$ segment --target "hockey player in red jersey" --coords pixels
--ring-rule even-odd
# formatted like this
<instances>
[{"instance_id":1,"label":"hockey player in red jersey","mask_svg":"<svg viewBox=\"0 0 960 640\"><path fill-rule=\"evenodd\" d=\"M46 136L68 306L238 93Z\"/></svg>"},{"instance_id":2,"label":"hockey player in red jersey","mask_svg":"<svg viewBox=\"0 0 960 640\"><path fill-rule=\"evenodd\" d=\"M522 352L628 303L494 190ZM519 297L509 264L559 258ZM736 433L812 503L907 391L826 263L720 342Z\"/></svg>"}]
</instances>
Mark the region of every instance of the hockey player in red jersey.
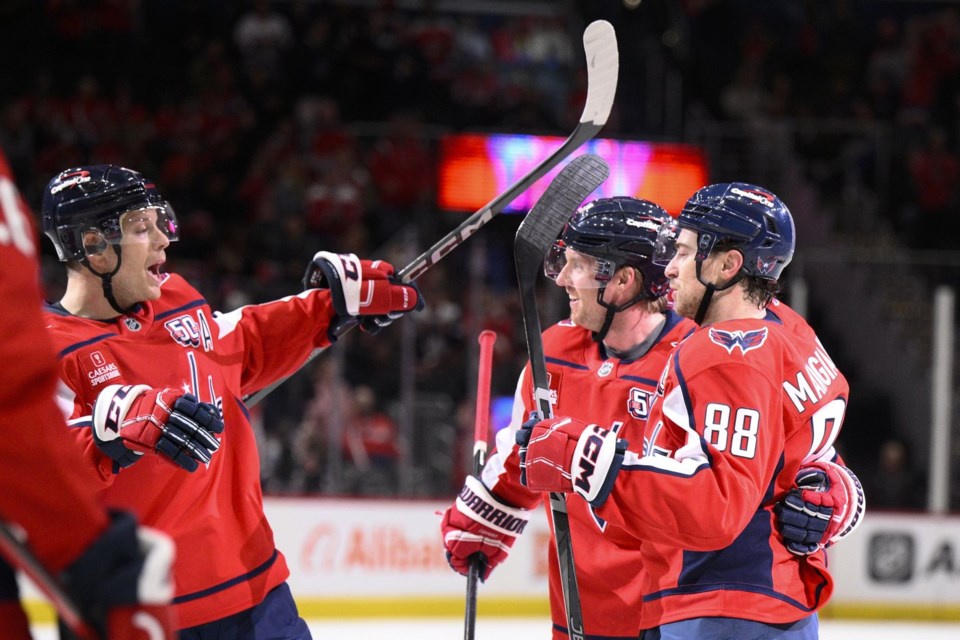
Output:
<instances>
[{"instance_id":1,"label":"hockey player in red jersey","mask_svg":"<svg viewBox=\"0 0 960 640\"><path fill-rule=\"evenodd\" d=\"M350 316L389 317L423 307L416 287L395 282L390 264L358 260L354 255L316 254L304 280L324 286L265 304L245 306L228 313L214 313L201 294L178 275L163 273L167 247L178 238L177 218L154 184L135 171L110 164L64 170L48 183L42 208L44 230L67 265L67 286L62 300L45 308L45 321L59 360L59 400L87 461L86 483L97 487L104 505L133 511L146 523L170 534L177 543L175 605L182 639L271 637L290 640L310 637L286 583L289 572L264 515L255 439L242 398L296 371L314 349L330 345L329 329Z\"/></svg>"},{"instance_id":2,"label":"hockey player in red jersey","mask_svg":"<svg viewBox=\"0 0 960 640\"><path fill-rule=\"evenodd\" d=\"M7 304L0 318L0 361L6 363L0 370L0 501L0 521L23 532L28 549L52 576L63 579L63 588L91 626L103 636L120 637L147 638L142 628L137 636L130 627L134 613L149 614L162 637L172 637L173 626L169 610L173 545L166 536L137 525L128 514L110 514L97 503L94 491L84 483L80 455L66 431L63 418L54 401L56 382L56 360L42 324L36 241L30 212L18 193L6 160L0 151L0 294ZM18 589L11 568L0 559L0 628L4 639L29 640L28 621L18 601ZM19 566L24 561L21 557L11 559ZM154 571L143 569L148 562Z\"/></svg>"},{"instance_id":3,"label":"hockey player in red jersey","mask_svg":"<svg viewBox=\"0 0 960 640\"><path fill-rule=\"evenodd\" d=\"M794 223L786 206L766 189L742 183L706 186L691 197L678 218L679 234L664 225L657 249L675 297L675 310L700 325L669 357L653 395L642 443L636 441L619 466L613 461L613 441L620 437L616 424L561 415L538 423L530 422L517 434L525 483L535 490L577 493L590 499L595 513L613 535L632 537L641 557L642 606L639 619L644 639L768 637L785 640L817 638L817 612L828 600L833 588L822 547L855 528L864 503L854 478L837 464L833 446L842 422L848 394L848 384L802 317L775 299L779 276L794 252ZM794 523L798 495L813 501L806 516L820 523L823 540L810 545L777 536L776 510ZM791 489L799 479L802 490Z\"/></svg>"},{"instance_id":4,"label":"hockey player in red jersey","mask_svg":"<svg viewBox=\"0 0 960 640\"><path fill-rule=\"evenodd\" d=\"M573 217L545 261L545 271L569 296L570 318L546 330L543 336L551 392L557 415L574 416L613 426L620 438L642 443L643 431L658 380L672 350L697 326L667 309L667 281L662 266L652 262L660 225L670 217L652 202L626 197L598 199L586 205ZM481 478L469 477L455 505L446 511L441 527L448 560L454 569L466 575L470 562L479 555L484 560L483 579L503 560L529 517L529 510L541 502L542 494L523 488L514 436L535 404L529 369L524 369L518 387L511 426L497 435L497 452L490 457ZM630 532L611 529L586 500L567 501L586 638L635 638L641 623L643 558ZM553 638L567 638L566 619L555 542L551 537L548 558ZM791 525L798 535L807 536L803 522Z\"/></svg>"}]
</instances>

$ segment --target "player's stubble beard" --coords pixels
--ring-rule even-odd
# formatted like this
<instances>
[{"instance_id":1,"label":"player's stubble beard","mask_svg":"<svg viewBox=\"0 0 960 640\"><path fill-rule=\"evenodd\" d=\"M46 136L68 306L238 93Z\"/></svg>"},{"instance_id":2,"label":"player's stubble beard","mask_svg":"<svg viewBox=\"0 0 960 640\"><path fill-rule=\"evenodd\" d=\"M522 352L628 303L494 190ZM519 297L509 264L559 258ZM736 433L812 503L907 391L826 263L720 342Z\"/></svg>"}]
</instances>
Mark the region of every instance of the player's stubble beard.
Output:
<instances>
[{"instance_id":1,"label":"player's stubble beard","mask_svg":"<svg viewBox=\"0 0 960 640\"><path fill-rule=\"evenodd\" d=\"M606 310L597 302L597 289L592 289L588 290L573 290L574 295L579 296L579 302L576 304L571 304L571 310L570 319L575 325L593 332L599 331L603 326Z\"/></svg>"},{"instance_id":2,"label":"player's stubble beard","mask_svg":"<svg viewBox=\"0 0 960 640\"><path fill-rule=\"evenodd\" d=\"M681 316L688 318L694 318L698 309L701 300L706 288L702 288L698 291L690 291L687 286L682 290L675 290L674 299L674 311Z\"/></svg>"},{"instance_id":3,"label":"player's stubble beard","mask_svg":"<svg viewBox=\"0 0 960 640\"><path fill-rule=\"evenodd\" d=\"M696 263L691 260L689 264L685 264L680 267L676 277L669 279L669 286L674 292L674 301L673 308L676 313L686 318L695 319L701 301L706 291L706 287L700 281L696 274ZM702 268L702 272L707 272L706 262Z\"/></svg>"}]
</instances>

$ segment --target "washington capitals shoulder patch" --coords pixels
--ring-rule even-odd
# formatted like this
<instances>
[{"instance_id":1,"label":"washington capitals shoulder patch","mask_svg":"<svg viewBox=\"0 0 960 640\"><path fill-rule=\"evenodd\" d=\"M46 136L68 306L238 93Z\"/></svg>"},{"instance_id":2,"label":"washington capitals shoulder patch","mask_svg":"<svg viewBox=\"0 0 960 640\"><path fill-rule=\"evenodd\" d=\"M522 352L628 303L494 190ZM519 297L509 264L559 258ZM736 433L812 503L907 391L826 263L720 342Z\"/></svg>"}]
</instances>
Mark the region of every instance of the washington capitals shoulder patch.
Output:
<instances>
[{"instance_id":1,"label":"washington capitals shoulder patch","mask_svg":"<svg viewBox=\"0 0 960 640\"><path fill-rule=\"evenodd\" d=\"M744 355L749 351L761 347L767 338L768 332L766 327L760 329L748 331L726 331L718 329L709 328L709 337L712 342L726 349L728 353L732 353L735 348L739 348Z\"/></svg>"}]
</instances>

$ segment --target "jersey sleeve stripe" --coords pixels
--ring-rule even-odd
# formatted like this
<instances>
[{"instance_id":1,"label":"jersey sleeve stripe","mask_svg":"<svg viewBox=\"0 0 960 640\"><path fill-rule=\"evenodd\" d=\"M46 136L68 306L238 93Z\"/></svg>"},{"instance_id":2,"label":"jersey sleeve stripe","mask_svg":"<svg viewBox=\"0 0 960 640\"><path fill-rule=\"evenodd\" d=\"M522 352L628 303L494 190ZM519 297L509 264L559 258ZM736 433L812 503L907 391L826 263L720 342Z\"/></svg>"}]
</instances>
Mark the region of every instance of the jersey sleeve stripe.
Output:
<instances>
[{"instance_id":1,"label":"jersey sleeve stripe","mask_svg":"<svg viewBox=\"0 0 960 640\"><path fill-rule=\"evenodd\" d=\"M207 304L205 299L201 298L175 308L159 313L155 316L156 321L161 321L170 316L179 315L186 311L194 308L201 307Z\"/></svg>"},{"instance_id":2,"label":"jersey sleeve stripe","mask_svg":"<svg viewBox=\"0 0 960 640\"><path fill-rule=\"evenodd\" d=\"M632 381L644 384L651 387L656 387L658 383L657 379L652 379L639 376L629 375L623 375L619 378L626 380Z\"/></svg>"},{"instance_id":3,"label":"jersey sleeve stripe","mask_svg":"<svg viewBox=\"0 0 960 640\"><path fill-rule=\"evenodd\" d=\"M589 367L568 361L553 357L547 356L546 355L545 360L548 363L583 371L588 371Z\"/></svg>"},{"instance_id":4,"label":"jersey sleeve stripe","mask_svg":"<svg viewBox=\"0 0 960 640\"><path fill-rule=\"evenodd\" d=\"M108 333L102 334L81 342L75 343L63 349L57 354L57 358L61 359L78 350L95 343L115 337L116 333Z\"/></svg>"}]
</instances>

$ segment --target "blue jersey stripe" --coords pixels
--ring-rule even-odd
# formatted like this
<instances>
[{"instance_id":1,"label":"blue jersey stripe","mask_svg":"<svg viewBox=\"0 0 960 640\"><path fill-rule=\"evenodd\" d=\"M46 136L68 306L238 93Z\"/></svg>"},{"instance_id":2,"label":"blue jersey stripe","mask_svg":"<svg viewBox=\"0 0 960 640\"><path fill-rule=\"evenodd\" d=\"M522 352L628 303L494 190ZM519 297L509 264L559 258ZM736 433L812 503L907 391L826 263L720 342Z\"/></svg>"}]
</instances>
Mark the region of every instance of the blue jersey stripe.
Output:
<instances>
[{"instance_id":1,"label":"blue jersey stripe","mask_svg":"<svg viewBox=\"0 0 960 640\"><path fill-rule=\"evenodd\" d=\"M827 583L823 582L817 589L816 606L808 607L798 601L772 589L739 583L717 583L689 586L663 590L643 597L643 601L650 602L666 597L725 590L760 594L786 603L804 612L814 612L820 605L820 593Z\"/></svg>"},{"instance_id":2,"label":"blue jersey stripe","mask_svg":"<svg viewBox=\"0 0 960 640\"><path fill-rule=\"evenodd\" d=\"M204 590L176 597L173 601L176 605L206 597L225 590L236 585L247 581L259 575L269 569L275 562L279 554L278 550L274 549L273 553L268 560L251 571L239 576Z\"/></svg>"},{"instance_id":3,"label":"blue jersey stripe","mask_svg":"<svg viewBox=\"0 0 960 640\"><path fill-rule=\"evenodd\" d=\"M205 299L202 298L173 309L160 313L155 316L155 321L161 321L171 316L180 314L185 311L191 309L205 305L206 303Z\"/></svg>"},{"instance_id":4,"label":"blue jersey stripe","mask_svg":"<svg viewBox=\"0 0 960 640\"><path fill-rule=\"evenodd\" d=\"M112 333L106 333L72 345L64 349L57 355L58 359L61 359L73 352L95 343L115 337L118 334Z\"/></svg>"},{"instance_id":5,"label":"blue jersey stripe","mask_svg":"<svg viewBox=\"0 0 960 640\"><path fill-rule=\"evenodd\" d=\"M621 375L620 379L633 381L648 385L652 387L656 387L658 383L658 380L638 376L628 375Z\"/></svg>"},{"instance_id":6,"label":"blue jersey stripe","mask_svg":"<svg viewBox=\"0 0 960 640\"><path fill-rule=\"evenodd\" d=\"M549 363L582 371L589 371L589 367L571 362L559 359L554 357L546 356L545 361Z\"/></svg>"}]
</instances>

